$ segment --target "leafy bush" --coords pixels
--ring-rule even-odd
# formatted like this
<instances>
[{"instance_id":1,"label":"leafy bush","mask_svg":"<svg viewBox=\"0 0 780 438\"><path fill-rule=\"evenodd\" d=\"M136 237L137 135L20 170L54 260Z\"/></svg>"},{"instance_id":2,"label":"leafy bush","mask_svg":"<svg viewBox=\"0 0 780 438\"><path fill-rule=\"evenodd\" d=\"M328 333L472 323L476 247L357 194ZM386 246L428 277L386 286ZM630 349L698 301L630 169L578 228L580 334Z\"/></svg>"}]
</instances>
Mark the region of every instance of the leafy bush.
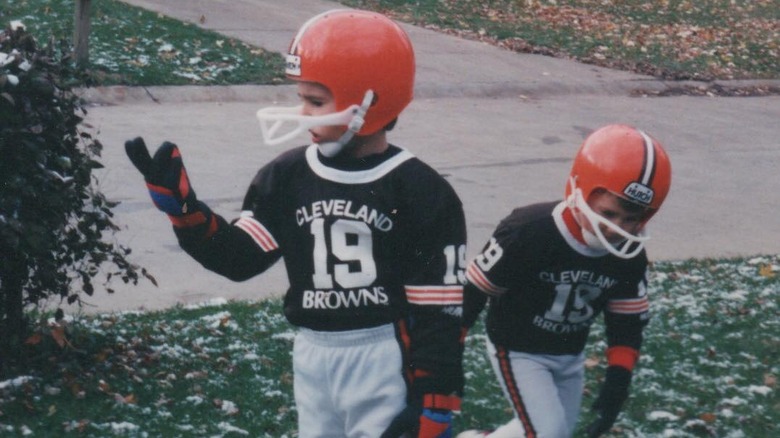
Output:
<instances>
[{"instance_id":1,"label":"leafy bush","mask_svg":"<svg viewBox=\"0 0 780 438\"><path fill-rule=\"evenodd\" d=\"M98 161L102 148L101 143L81 127L86 111L67 83L77 77L67 44L55 48L52 41L42 50L19 22L14 22L0 34L0 299L0 374L2 370L2 358L13 354L19 359L19 344L25 334L24 311L52 295L70 303L80 302L79 293L94 294L94 280L102 271L106 287L113 276L137 284L140 269L128 262L129 248L105 240L104 235L117 230L111 209L118 204L105 198L96 188L98 181L92 171L103 166ZM114 265L109 271L100 270L104 264Z\"/></svg>"}]
</instances>

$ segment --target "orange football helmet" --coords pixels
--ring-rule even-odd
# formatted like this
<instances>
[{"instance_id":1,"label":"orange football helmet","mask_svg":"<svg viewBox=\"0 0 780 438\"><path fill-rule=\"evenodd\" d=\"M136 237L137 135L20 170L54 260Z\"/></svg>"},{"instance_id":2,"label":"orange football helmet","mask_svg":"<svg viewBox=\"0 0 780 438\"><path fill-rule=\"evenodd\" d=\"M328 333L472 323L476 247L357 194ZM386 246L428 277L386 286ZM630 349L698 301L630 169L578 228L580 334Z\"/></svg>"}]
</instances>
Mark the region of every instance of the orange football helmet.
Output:
<instances>
[{"instance_id":1,"label":"orange football helmet","mask_svg":"<svg viewBox=\"0 0 780 438\"><path fill-rule=\"evenodd\" d=\"M297 81L315 82L323 85L333 94L338 113L315 117L300 115L299 107L291 108L263 108L258 113L266 143L275 144L285 141L313 126L338 125L348 126L347 138L340 139L339 143L346 143L355 135L370 135L384 128L396 119L413 98L415 59L412 45L405 31L396 23L383 15L374 12L355 10L332 10L313 17L301 27L291 44L287 55L285 72L288 78ZM275 136L283 122L297 122L298 127L284 135Z\"/></svg>"},{"instance_id":2,"label":"orange football helmet","mask_svg":"<svg viewBox=\"0 0 780 438\"><path fill-rule=\"evenodd\" d=\"M598 189L604 189L628 201L647 208L643 221L643 226L659 210L669 191L671 182L671 165L670 160L663 147L658 141L639 129L626 125L615 124L605 126L595 131L586 138L574 159L568 183L565 190L565 198L569 208L582 213L590 222L601 247L622 258L631 258L640 252L648 238L643 231L638 235L633 235L592 211L587 203L592 193ZM618 233L625 239L617 245L609 243L598 226L603 225Z\"/></svg>"}]
</instances>

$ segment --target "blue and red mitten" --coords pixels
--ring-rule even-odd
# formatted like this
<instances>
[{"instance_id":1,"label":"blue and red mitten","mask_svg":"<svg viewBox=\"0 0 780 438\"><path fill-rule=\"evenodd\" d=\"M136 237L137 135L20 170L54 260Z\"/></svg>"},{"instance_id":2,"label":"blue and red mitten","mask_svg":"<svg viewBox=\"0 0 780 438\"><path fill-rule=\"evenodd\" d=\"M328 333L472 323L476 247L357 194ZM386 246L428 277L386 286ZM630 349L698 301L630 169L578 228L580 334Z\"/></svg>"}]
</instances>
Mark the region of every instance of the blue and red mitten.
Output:
<instances>
[{"instance_id":1,"label":"blue and red mitten","mask_svg":"<svg viewBox=\"0 0 780 438\"><path fill-rule=\"evenodd\" d=\"M167 214L174 227L178 229L198 230L202 229L204 237L212 236L216 231L218 223L211 211L205 204L197 200L196 195L190 184L184 164L178 147L174 144L166 141L158 148L153 159L150 155L144 141L140 136L125 143L125 150L131 161L143 176L153 202L157 208Z\"/></svg>"}]
</instances>

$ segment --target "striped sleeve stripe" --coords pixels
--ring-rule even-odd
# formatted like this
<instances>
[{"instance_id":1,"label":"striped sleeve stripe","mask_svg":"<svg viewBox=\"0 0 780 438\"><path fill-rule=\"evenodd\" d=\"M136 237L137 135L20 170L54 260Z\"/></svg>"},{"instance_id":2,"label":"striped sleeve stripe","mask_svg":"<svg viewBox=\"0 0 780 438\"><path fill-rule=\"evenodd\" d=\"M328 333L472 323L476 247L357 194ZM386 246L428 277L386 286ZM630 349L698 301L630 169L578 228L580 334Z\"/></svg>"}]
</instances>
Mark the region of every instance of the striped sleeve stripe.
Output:
<instances>
[{"instance_id":1,"label":"striped sleeve stripe","mask_svg":"<svg viewBox=\"0 0 780 438\"><path fill-rule=\"evenodd\" d=\"M608 303L607 309L609 312L621 314L637 314L647 312L649 309L649 300L645 297L643 298L620 300L613 300Z\"/></svg>"},{"instance_id":2,"label":"striped sleeve stripe","mask_svg":"<svg viewBox=\"0 0 780 438\"><path fill-rule=\"evenodd\" d=\"M407 299L409 303L419 305L462 305L463 301L463 287L459 285L449 286L435 286L431 285L421 286L411 286L407 285L405 288Z\"/></svg>"},{"instance_id":3,"label":"striped sleeve stripe","mask_svg":"<svg viewBox=\"0 0 780 438\"><path fill-rule=\"evenodd\" d=\"M506 292L507 288L496 286L487 278L482 270L472 261L469 265L466 272L466 277L468 281L487 294L495 296L501 295Z\"/></svg>"},{"instance_id":4,"label":"striped sleeve stripe","mask_svg":"<svg viewBox=\"0 0 780 438\"><path fill-rule=\"evenodd\" d=\"M239 228L248 233L253 240L266 252L270 252L274 250L278 249L278 244L268 230L259 222L253 218L248 216L243 216L234 224Z\"/></svg>"}]
</instances>

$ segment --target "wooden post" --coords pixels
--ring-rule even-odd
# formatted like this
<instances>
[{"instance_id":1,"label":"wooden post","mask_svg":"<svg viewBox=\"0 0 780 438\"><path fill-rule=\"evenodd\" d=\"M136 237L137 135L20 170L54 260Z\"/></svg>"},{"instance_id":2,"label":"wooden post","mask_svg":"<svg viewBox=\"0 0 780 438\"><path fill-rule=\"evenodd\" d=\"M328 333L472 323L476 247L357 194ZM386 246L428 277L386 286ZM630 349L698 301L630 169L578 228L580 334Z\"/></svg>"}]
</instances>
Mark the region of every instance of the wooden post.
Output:
<instances>
[{"instance_id":1,"label":"wooden post","mask_svg":"<svg viewBox=\"0 0 780 438\"><path fill-rule=\"evenodd\" d=\"M84 68L88 66L89 58L89 52L88 47L91 22L90 19L90 12L91 0L76 0L75 12L74 35L74 50L76 63L79 68Z\"/></svg>"}]
</instances>

